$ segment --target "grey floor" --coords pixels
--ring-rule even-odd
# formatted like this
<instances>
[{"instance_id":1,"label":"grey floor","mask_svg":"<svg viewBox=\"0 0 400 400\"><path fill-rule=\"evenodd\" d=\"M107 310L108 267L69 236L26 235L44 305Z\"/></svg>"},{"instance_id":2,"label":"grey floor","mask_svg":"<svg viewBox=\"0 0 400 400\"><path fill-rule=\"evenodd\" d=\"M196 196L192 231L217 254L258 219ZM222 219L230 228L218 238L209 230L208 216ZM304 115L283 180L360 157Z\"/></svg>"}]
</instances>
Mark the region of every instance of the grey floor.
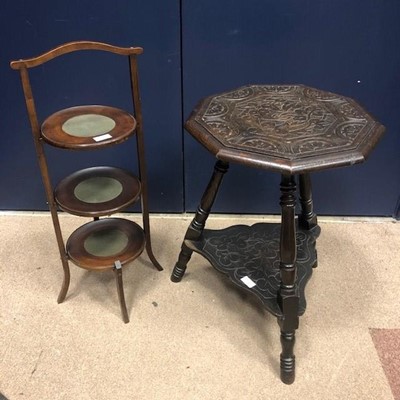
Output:
<instances>
[{"instance_id":1,"label":"grey floor","mask_svg":"<svg viewBox=\"0 0 400 400\"><path fill-rule=\"evenodd\" d=\"M183 236L190 219L185 216L152 216L154 251L165 270L157 273L145 255L124 270L125 290L130 318L130 324L124 324L121 319L113 274L88 272L71 265L71 287L63 305L56 302L62 279L62 272L49 214L0 215L0 313L1 321L0 344L0 392L10 400L23 399L42 400L69 399L186 399L393 399L390 377L375 348L370 330L397 331L400 327L400 312L398 296L400 281L400 224L388 219L347 221L320 219L322 233L318 241L319 265L307 287L307 309L296 335L297 376L294 385L286 386L279 380L279 329L275 318L262 309L258 300L236 288L213 270L205 259L194 254L183 282L174 284L169 277L177 257ZM218 228L238 223L254 224L260 218L228 217L211 217L207 227ZM65 238L83 222L80 218L62 215L61 220Z\"/></svg>"}]
</instances>

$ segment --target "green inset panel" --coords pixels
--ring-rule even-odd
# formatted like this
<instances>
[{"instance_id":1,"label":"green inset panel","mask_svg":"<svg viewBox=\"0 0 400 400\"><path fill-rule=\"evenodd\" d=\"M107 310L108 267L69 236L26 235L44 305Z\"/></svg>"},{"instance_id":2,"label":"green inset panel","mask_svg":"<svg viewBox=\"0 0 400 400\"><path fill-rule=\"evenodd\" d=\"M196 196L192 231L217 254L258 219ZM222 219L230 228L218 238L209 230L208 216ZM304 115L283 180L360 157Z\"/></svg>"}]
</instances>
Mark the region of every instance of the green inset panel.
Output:
<instances>
[{"instance_id":1,"label":"green inset panel","mask_svg":"<svg viewBox=\"0 0 400 400\"><path fill-rule=\"evenodd\" d=\"M80 200L86 203L101 203L109 201L114 199L119 196L122 192L123 188L121 183L117 180L113 178L107 177L94 177L85 180L80 183L75 187L74 192L75 197Z\"/></svg>"},{"instance_id":2,"label":"green inset panel","mask_svg":"<svg viewBox=\"0 0 400 400\"><path fill-rule=\"evenodd\" d=\"M64 122L62 126L62 130L68 134L72 136L79 137L92 137L104 134L111 131L115 126L115 121L111 118L104 116L96 114L87 114L73 117Z\"/></svg>"},{"instance_id":3,"label":"green inset panel","mask_svg":"<svg viewBox=\"0 0 400 400\"><path fill-rule=\"evenodd\" d=\"M128 243L128 238L125 233L118 229L109 229L107 230L103 230L90 234L86 239L84 243L84 247L87 252L92 255L98 257L107 257L115 255L122 252L126 247Z\"/></svg>"}]
</instances>

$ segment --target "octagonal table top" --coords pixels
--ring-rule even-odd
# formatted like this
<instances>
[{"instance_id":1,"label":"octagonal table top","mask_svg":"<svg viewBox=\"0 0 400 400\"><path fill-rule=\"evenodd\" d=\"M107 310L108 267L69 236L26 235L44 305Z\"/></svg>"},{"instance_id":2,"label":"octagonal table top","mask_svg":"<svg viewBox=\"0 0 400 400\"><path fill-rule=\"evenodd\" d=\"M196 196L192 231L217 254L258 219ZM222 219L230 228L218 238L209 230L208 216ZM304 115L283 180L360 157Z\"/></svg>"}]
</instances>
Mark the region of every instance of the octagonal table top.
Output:
<instances>
[{"instance_id":1,"label":"octagonal table top","mask_svg":"<svg viewBox=\"0 0 400 400\"><path fill-rule=\"evenodd\" d=\"M285 173L304 173L363 162L383 135L385 128L378 122L354 100L347 97L301 85L249 85L230 91L208 97L200 101L185 124L185 128L202 144L220 160L239 163Z\"/></svg>"}]
</instances>

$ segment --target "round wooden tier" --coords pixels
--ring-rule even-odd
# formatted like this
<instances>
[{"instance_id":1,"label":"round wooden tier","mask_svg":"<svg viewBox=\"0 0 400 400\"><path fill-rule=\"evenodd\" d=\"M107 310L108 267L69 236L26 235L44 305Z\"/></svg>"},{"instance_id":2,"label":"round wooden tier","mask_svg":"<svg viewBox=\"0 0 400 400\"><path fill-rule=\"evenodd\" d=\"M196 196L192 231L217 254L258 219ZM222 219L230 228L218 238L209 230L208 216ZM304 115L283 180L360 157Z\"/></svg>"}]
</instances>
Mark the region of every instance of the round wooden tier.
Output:
<instances>
[{"instance_id":1,"label":"round wooden tier","mask_svg":"<svg viewBox=\"0 0 400 400\"><path fill-rule=\"evenodd\" d=\"M66 249L68 256L76 265L89 270L95 270L99 271L113 268L115 261L119 260L123 265L136 259L143 251L145 244L145 237L144 232L139 225L129 220L118 218L108 218L90 222L80 227L72 233L67 242Z\"/></svg>"},{"instance_id":2,"label":"round wooden tier","mask_svg":"<svg viewBox=\"0 0 400 400\"><path fill-rule=\"evenodd\" d=\"M50 144L57 147L69 149L88 149L108 146L114 144L121 143L127 139L134 133L136 126L136 121L132 115L120 109L106 106L94 105L88 105L69 108L56 112L46 119L42 125L42 136L45 141Z\"/></svg>"},{"instance_id":3,"label":"round wooden tier","mask_svg":"<svg viewBox=\"0 0 400 400\"><path fill-rule=\"evenodd\" d=\"M76 172L63 179L57 186L54 192L56 201L60 208L67 212L75 215L97 217L111 214L119 211L134 203L140 197L141 189L141 185L139 179L127 171L119 168L103 166L84 169Z\"/></svg>"}]
</instances>

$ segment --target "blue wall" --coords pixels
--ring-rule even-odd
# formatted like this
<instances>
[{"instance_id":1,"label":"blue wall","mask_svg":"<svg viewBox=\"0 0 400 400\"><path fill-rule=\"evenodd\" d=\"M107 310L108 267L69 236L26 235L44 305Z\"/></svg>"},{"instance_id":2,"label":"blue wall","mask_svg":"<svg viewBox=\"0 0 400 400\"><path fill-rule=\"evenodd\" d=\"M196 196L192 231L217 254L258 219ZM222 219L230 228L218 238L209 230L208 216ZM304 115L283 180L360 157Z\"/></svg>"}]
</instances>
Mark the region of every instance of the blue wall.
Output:
<instances>
[{"instance_id":1,"label":"blue wall","mask_svg":"<svg viewBox=\"0 0 400 400\"><path fill-rule=\"evenodd\" d=\"M214 159L186 133L182 136L182 116L187 117L199 98L249 83L302 83L355 98L387 127L387 134L364 165L318 173L314 177L316 210L323 214L358 215L392 215L400 192L400 120L398 113L400 102L400 0L333 1L319 0L248 0L244 2L201 0L149 0L145 2L132 0L99 1L73 0L66 2L3 0L0 6L1 41L0 76L0 132L2 143L0 185L0 209L26 210L47 209L27 117L18 73L9 68L9 60L34 56L61 43L73 40L97 40L123 46L140 45L146 50L139 60L149 175L151 211L178 212L194 209L208 180ZM105 54L80 53L79 60L73 56L56 60L34 71L32 82L37 97L39 116L44 117L56 110L78 104L101 103L130 109L126 60ZM278 213L278 175L233 165L222 187L215 209L221 212ZM49 162L54 162L53 177L55 182L70 172L88 165L107 164L127 167L136 166L134 140L102 152L70 152L48 149ZM79 66L80 74L70 72ZM100 61L104 67L96 69Z\"/></svg>"},{"instance_id":2,"label":"blue wall","mask_svg":"<svg viewBox=\"0 0 400 400\"><path fill-rule=\"evenodd\" d=\"M314 195L317 212L325 214L358 215L392 215L400 192L400 22L400 0L336 0L332 1L320 0L249 0L245 2L185 0L183 6L184 114L185 119L200 98L250 83L301 83L355 98L387 127L387 134L364 165L314 174ZM235 165L227 175L214 209L225 212L278 213L279 175ZM212 168L213 158L187 134L185 138L186 205L189 210L194 210Z\"/></svg>"},{"instance_id":3,"label":"blue wall","mask_svg":"<svg viewBox=\"0 0 400 400\"><path fill-rule=\"evenodd\" d=\"M96 40L122 46L142 46L145 51L138 59L143 108L144 126L149 174L150 207L154 211L182 211L183 196L182 167L182 153L180 53L180 19L179 2L149 0L144 3L126 0L104 1L73 0L64 2L44 1L3 0L0 5L1 47L0 83L2 93L0 100L0 131L2 142L0 186L2 190L0 197L0 209L46 209L45 197L40 178L18 73L9 68L9 60L34 56L67 41L78 40ZM131 110L128 63L126 58L102 53L89 52L60 58L32 71L32 84L37 100L38 113L42 118L59 109L80 104L107 104ZM136 166L135 140L130 140L124 144L104 151L84 152L67 152L48 148L48 156L55 182L69 173L86 165L118 165L131 169Z\"/></svg>"}]
</instances>

